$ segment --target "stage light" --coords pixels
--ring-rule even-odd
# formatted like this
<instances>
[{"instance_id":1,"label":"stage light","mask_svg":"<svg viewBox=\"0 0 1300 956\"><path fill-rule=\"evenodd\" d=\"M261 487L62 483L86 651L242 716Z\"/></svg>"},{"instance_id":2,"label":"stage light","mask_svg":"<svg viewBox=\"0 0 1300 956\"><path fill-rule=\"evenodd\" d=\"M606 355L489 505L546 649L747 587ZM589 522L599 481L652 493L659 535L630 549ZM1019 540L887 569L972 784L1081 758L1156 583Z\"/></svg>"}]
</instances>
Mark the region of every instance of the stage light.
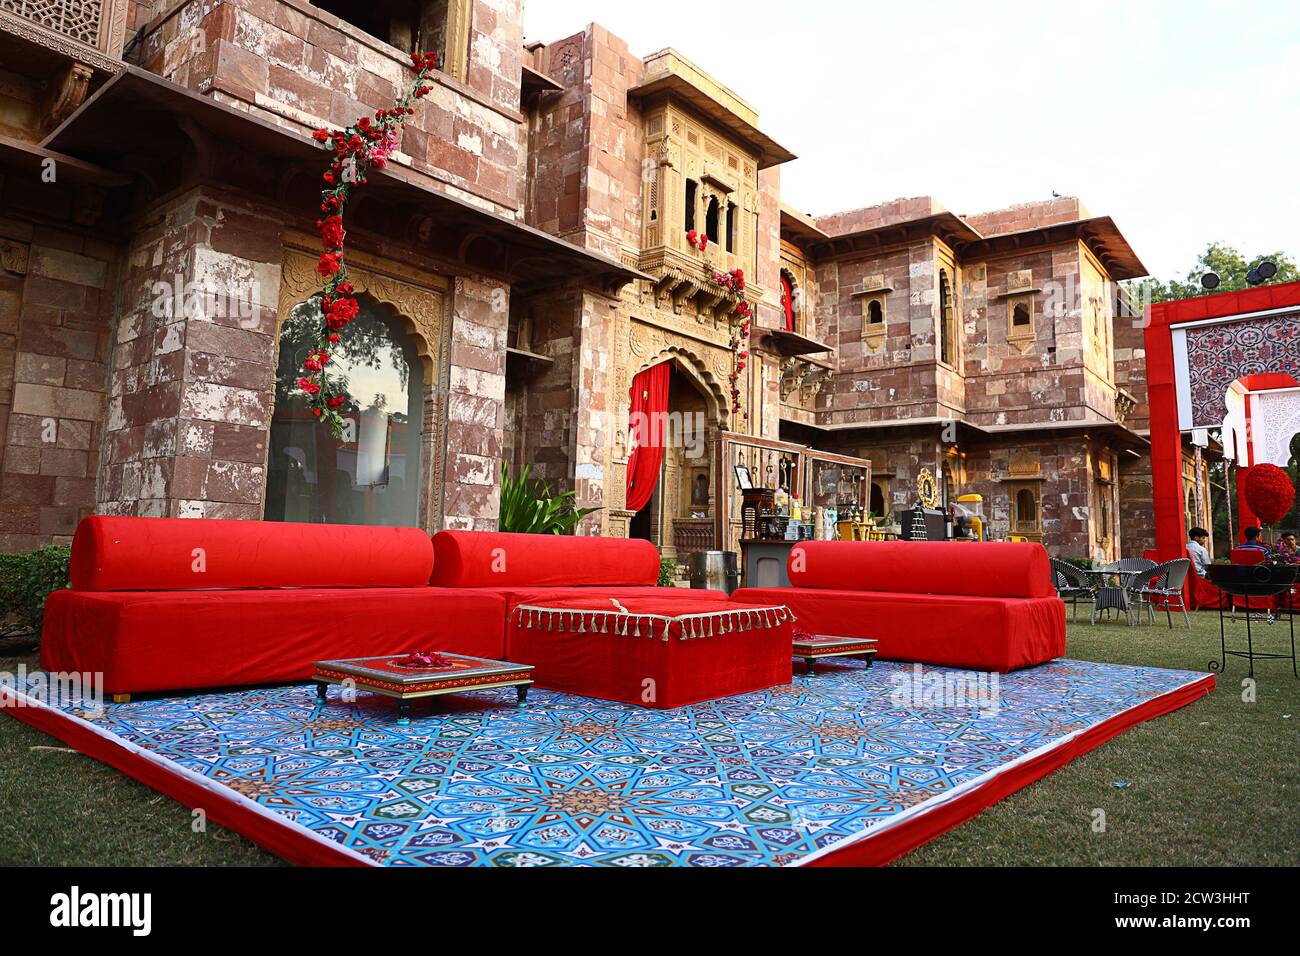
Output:
<instances>
[{"instance_id":1,"label":"stage light","mask_svg":"<svg viewBox=\"0 0 1300 956\"><path fill-rule=\"evenodd\" d=\"M1255 286L1260 284L1264 281L1256 269L1252 268L1246 273L1246 281L1248 285Z\"/></svg>"},{"instance_id":2,"label":"stage light","mask_svg":"<svg viewBox=\"0 0 1300 956\"><path fill-rule=\"evenodd\" d=\"M1269 260L1263 260L1257 265L1255 270L1263 281L1268 281L1274 278L1277 274L1278 270L1276 264Z\"/></svg>"},{"instance_id":3,"label":"stage light","mask_svg":"<svg viewBox=\"0 0 1300 956\"><path fill-rule=\"evenodd\" d=\"M1219 286L1221 281L1219 275L1213 272L1209 272L1202 276L1201 283L1206 290L1214 290Z\"/></svg>"}]
</instances>

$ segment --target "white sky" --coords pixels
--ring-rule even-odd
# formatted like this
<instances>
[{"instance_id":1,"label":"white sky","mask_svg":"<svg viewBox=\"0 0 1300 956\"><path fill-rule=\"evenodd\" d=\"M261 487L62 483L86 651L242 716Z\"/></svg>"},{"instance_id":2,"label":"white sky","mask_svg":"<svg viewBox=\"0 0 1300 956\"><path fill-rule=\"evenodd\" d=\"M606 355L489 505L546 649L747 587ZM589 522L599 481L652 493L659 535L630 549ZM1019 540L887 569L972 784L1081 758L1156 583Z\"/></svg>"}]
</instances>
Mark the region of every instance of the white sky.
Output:
<instances>
[{"instance_id":1,"label":"white sky","mask_svg":"<svg viewBox=\"0 0 1300 956\"><path fill-rule=\"evenodd\" d=\"M550 42L575 33L593 20L627 41L634 56L673 46L755 106L763 129L801 158L782 168L783 199L794 207L817 215L927 193L957 214L1048 198L1052 191L1080 197L1094 215L1112 215L1149 269L1163 280L1185 272L1210 240L1224 240L1248 256L1279 250L1300 259L1300 187L1300 6L1294 3L1094 0L1090 3L921 0L914 2L723 0L524 0L526 39Z\"/></svg>"}]
</instances>

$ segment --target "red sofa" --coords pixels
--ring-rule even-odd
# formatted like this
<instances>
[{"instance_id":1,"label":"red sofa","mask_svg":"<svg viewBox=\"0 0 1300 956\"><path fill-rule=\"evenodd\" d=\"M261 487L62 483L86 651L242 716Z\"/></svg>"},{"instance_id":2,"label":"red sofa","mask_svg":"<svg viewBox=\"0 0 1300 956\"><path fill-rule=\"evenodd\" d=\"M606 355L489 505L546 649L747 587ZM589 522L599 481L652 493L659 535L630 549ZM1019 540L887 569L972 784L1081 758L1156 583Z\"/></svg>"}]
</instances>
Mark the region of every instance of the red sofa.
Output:
<instances>
[{"instance_id":1,"label":"red sofa","mask_svg":"<svg viewBox=\"0 0 1300 956\"><path fill-rule=\"evenodd\" d=\"M1005 672L1046 662L1065 653L1065 606L1052 589L1047 554L1040 544L1021 543L893 542L809 542L793 547L788 562L789 588L741 588L731 599L748 604L786 604L796 615L798 629L820 634L877 639L879 658L945 666Z\"/></svg>"},{"instance_id":2,"label":"red sofa","mask_svg":"<svg viewBox=\"0 0 1300 956\"><path fill-rule=\"evenodd\" d=\"M46 670L103 673L103 692L116 695L305 680L317 660L434 650L510 660L506 641L508 610L519 604L591 599L652 597L665 612L682 612L727 601L724 593L658 588L659 555L649 541L445 531L431 538L419 529L268 522L90 516L79 524L72 546L71 589L51 593L46 603L40 662Z\"/></svg>"},{"instance_id":3,"label":"red sofa","mask_svg":"<svg viewBox=\"0 0 1300 956\"><path fill-rule=\"evenodd\" d=\"M237 521L89 516L80 523L72 544L71 589L51 593L46 603L41 651L41 666L51 671L102 672L105 694L234 686L307 679L316 660L433 649L495 658L502 656L505 601L499 594L484 590L437 589L427 586L434 558L430 538L419 529Z\"/></svg>"}]
</instances>

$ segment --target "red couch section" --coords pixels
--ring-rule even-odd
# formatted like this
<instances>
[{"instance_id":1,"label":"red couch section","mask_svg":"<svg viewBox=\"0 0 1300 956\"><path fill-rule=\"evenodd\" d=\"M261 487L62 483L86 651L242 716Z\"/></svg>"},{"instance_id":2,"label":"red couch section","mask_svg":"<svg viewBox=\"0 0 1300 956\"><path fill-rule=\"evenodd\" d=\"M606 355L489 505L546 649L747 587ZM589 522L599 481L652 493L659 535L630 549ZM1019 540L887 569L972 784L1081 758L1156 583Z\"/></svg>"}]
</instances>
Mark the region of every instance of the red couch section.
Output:
<instances>
[{"instance_id":1,"label":"red couch section","mask_svg":"<svg viewBox=\"0 0 1300 956\"><path fill-rule=\"evenodd\" d=\"M1005 672L1046 662L1065 653L1065 607L1051 587L1047 554L1040 545L1019 543L883 542L809 542L792 549L787 569L794 587L738 590L731 600L748 604L786 604L796 615L798 628L814 633L877 639L879 658L935 665Z\"/></svg>"},{"instance_id":2,"label":"red couch section","mask_svg":"<svg viewBox=\"0 0 1300 956\"><path fill-rule=\"evenodd\" d=\"M620 602L630 615L586 615L568 613L582 608L608 613L610 602L596 599L550 602L547 606L565 611L559 615L533 614L529 604L512 614L508 630L508 655L511 660L534 665L533 677L539 687L656 709L668 709L791 683L792 676L791 623L769 609L767 620L746 622L746 629L726 630L715 622L742 607L732 604L663 601L657 598L629 598ZM667 641L662 637L663 618L682 615L695 615L669 624ZM638 633L617 633L635 620Z\"/></svg>"},{"instance_id":3,"label":"red couch section","mask_svg":"<svg viewBox=\"0 0 1300 956\"><path fill-rule=\"evenodd\" d=\"M428 535L416 528L378 527L226 520L117 517L96 515L81 520L73 539L70 569L72 589L79 591L150 591L300 587L330 588L353 587L418 587L427 583L434 558Z\"/></svg>"},{"instance_id":4,"label":"red couch section","mask_svg":"<svg viewBox=\"0 0 1300 956\"><path fill-rule=\"evenodd\" d=\"M184 519L116 518L97 516L84 519L72 545L72 589L51 594L46 605L40 662L48 670L102 673L105 693L172 691L306 679L313 661L433 649L497 658L504 652L505 598L493 592L428 587L433 548L427 535L417 529Z\"/></svg>"},{"instance_id":5,"label":"red couch section","mask_svg":"<svg viewBox=\"0 0 1300 956\"><path fill-rule=\"evenodd\" d=\"M643 585L654 586L659 576L659 554L650 541L613 538L455 531L447 530L433 536L435 559L430 583L442 587L486 587L491 588Z\"/></svg>"},{"instance_id":6,"label":"red couch section","mask_svg":"<svg viewBox=\"0 0 1300 956\"><path fill-rule=\"evenodd\" d=\"M171 691L304 680L311 676L313 661L425 650L449 651L492 658L502 657L502 624L506 604L498 594L444 590L421 588L277 589L261 590L122 592L56 591L47 601L41 653L42 667L54 671L102 672L104 693Z\"/></svg>"},{"instance_id":7,"label":"red couch section","mask_svg":"<svg viewBox=\"0 0 1300 956\"><path fill-rule=\"evenodd\" d=\"M1024 543L985 543L978 547L958 542L851 542L825 541L805 543L792 550L787 572L792 586L841 590L867 590L878 592L950 594L979 597L1031 598L1055 596L1046 552L1040 545Z\"/></svg>"}]
</instances>

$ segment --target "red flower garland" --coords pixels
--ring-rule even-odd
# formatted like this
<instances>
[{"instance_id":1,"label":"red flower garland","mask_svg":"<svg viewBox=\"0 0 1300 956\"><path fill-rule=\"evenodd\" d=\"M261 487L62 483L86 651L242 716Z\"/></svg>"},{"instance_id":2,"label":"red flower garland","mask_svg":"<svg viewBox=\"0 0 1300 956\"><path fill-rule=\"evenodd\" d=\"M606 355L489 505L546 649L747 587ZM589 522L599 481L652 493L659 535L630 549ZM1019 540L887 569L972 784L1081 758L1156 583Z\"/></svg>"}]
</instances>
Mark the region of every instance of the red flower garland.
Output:
<instances>
[{"instance_id":1,"label":"red flower garland","mask_svg":"<svg viewBox=\"0 0 1300 956\"><path fill-rule=\"evenodd\" d=\"M746 283L743 271L738 268L726 273L713 271L712 278L715 284L730 291L737 296L738 302L732 314L732 331L729 346L733 354L732 368L728 375L733 414L741 413L739 379L746 366L749 355L748 347L752 325L753 313L745 292Z\"/></svg>"},{"instance_id":2,"label":"red flower garland","mask_svg":"<svg viewBox=\"0 0 1300 956\"><path fill-rule=\"evenodd\" d=\"M1265 463L1252 466L1244 477L1243 488L1246 500L1252 512L1266 525L1275 525L1282 520L1289 511L1295 498L1296 489L1285 471L1277 466Z\"/></svg>"},{"instance_id":3,"label":"red flower garland","mask_svg":"<svg viewBox=\"0 0 1300 956\"><path fill-rule=\"evenodd\" d=\"M343 213L353 187L365 184L370 169L383 169L399 142L399 133L408 117L414 113L413 102L426 96L432 89L430 77L436 67L436 53L411 53L416 78L391 109L379 109L373 117L363 116L344 130L317 129L312 137L333 155L329 169L321 176L326 188L322 189L320 211L324 217L316 222L323 249L316 268L324 280L321 304L323 319L316 341L303 365L304 375L297 380L298 389L306 398L313 414L327 424L334 438L342 437L343 420L338 410L349 398L329 380L326 373L331 348L339 343L343 329L354 320L360 308L347 272L344 250L346 231L343 224Z\"/></svg>"}]
</instances>

